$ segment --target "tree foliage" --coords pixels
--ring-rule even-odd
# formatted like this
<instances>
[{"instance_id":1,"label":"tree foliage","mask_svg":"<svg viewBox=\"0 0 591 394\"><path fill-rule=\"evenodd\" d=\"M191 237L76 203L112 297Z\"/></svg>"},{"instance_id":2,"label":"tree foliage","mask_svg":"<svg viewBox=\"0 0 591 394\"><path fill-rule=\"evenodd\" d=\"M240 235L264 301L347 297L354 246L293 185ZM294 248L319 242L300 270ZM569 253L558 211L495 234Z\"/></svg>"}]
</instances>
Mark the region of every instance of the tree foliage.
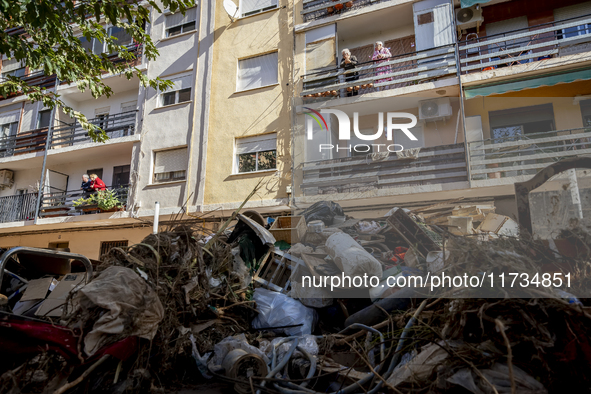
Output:
<instances>
[{"instance_id":1,"label":"tree foliage","mask_svg":"<svg viewBox=\"0 0 591 394\"><path fill-rule=\"evenodd\" d=\"M171 86L171 82L158 78L150 79L137 68L129 66L136 56L128 47L117 42L117 38L109 36L105 25L121 27L132 37L135 44L142 46L142 55L148 60L156 60L158 51L146 31L150 18L151 7L159 12L168 9L172 12L182 12L194 4L194 0L66 0L0 0L0 52L9 58L22 62L31 70L43 70L45 75L55 75L61 83L75 83L80 92L89 90L94 98L112 95L112 89L101 79L104 74L120 74L129 79L137 76L143 86L162 90ZM103 130L88 122L84 115L64 103L52 88L48 89L30 85L24 77L8 76L0 82L0 96L4 97L25 92L32 101L41 101L48 108L60 107L65 113L78 121L95 141L105 141L107 137ZM107 53L93 54L82 46L81 36L90 42L95 39L103 43ZM108 55L118 53L119 62L113 62Z\"/></svg>"}]
</instances>

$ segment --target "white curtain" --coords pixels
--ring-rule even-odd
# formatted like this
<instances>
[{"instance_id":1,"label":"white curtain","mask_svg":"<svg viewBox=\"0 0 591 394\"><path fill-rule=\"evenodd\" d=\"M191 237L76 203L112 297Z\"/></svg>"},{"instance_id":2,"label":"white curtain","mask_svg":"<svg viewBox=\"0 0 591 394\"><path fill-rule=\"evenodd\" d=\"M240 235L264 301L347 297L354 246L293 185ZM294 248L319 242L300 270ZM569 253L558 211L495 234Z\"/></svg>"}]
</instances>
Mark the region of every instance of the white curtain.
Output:
<instances>
[{"instance_id":1,"label":"white curtain","mask_svg":"<svg viewBox=\"0 0 591 394\"><path fill-rule=\"evenodd\" d=\"M238 73L237 90L240 91L269 85L277 83L278 79L278 56L277 52L248 59L240 60L238 66Z\"/></svg>"},{"instance_id":2,"label":"white curtain","mask_svg":"<svg viewBox=\"0 0 591 394\"><path fill-rule=\"evenodd\" d=\"M167 15L165 24L167 29L176 26L185 24L196 20L196 12L197 8L186 9L185 15L179 12L174 14Z\"/></svg>"},{"instance_id":3,"label":"white curtain","mask_svg":"<svg viewBox=\"0 0 591 394\"><path fill-rule=\"evenodd\" d=\"M236 154L242 154L267 151L276 150L276 133L267 134L258 136L242 138L236 140Z\"/></svg>"},{"instance_id":4,"label":"white curtain","mask_svg":"<svg viewBox=\"0 0 591 394\"><path fill-rule=\"evenodd\" d=\"M188 159L188 152L187 148L177 149L164 151L160 151L155 153L155 161L154 172L155 174L172 172L179 171L184 171L187 169Z\"/></svg>"}]
</instances>

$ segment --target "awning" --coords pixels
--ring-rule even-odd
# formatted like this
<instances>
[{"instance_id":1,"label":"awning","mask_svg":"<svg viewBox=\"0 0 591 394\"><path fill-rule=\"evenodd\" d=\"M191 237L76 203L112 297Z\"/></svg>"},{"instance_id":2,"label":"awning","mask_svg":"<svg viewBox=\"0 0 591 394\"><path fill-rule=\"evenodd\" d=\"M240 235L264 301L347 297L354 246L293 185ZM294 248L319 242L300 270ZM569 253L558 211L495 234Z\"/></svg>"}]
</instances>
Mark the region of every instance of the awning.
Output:
<instances>
[{"instance_id":1,"label":"awning","mask_svg":"<svg viewBox=\"0 0 591 394\"><path fill-rule=\"evenodd\" d=\"M587 80L591 79L591 69L585 69L568 73L560 73L533 78L518 80L514 80L511 82L477 86L464 88L464 95L466 99L468 99L479 96L487 96L495 94L500 94L545 86L551 86L562 83L570 83L579 80Z\"/></svg>"},{"instance_id":2,"label":"awning","mask_svg":"<svg viewBox=\"0 0 591 394\"><path fill-rule=\"evenodd\" d=\"M461 0L461 8L467 8L472 6L476 4L482 4L488 2L492 0Z\"/></svg>"}]
</instances>

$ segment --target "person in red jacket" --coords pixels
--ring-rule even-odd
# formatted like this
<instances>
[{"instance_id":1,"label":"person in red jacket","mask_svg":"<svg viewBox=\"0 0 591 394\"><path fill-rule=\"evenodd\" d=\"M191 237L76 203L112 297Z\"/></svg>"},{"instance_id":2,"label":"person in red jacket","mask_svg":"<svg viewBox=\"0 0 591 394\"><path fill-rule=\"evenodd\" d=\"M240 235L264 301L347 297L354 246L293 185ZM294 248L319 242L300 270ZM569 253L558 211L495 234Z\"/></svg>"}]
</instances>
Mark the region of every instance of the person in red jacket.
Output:
<instances>
[{"instance_id":1,"label":"person in red jacket","mask_svg":"<svg viewBox=\"0 0 591 394\"><path fill-rule=\"evenodd\" d=\"M90 188L94 190L95 191L102 190L106 190L106 186L104 182L95 174L91 174L90 176L91 182Z\"/></svg>"}]
</instances>

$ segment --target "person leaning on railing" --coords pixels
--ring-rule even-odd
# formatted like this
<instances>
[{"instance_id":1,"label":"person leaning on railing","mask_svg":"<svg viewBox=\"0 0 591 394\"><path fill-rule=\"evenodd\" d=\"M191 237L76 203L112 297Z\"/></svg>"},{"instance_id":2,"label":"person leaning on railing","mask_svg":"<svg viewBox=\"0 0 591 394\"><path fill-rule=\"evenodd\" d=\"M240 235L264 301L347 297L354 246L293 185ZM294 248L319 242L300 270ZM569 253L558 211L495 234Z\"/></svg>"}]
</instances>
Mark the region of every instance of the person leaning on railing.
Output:
<instances>
[{"instance_id":1,"label":"person leaning on railing","mask_svg":"<svg viewBox=\"0 0 591 394\"><path fill-rule=\"evenodd\" d=\"M351 55L350 49L343 49L342 54L342 59L339 67L346 70L350 70L356 68L358 61L356 57ZM356 70L356 72L345 72L345 81L347 82L354 81L359 79L359 74ZM347 96L358 95L359 86L355 86L353 87L347 87Z\"/></svg>"},{"instance_id":2,"label":"person leaning on railing","mask_svg":"<svg viewBox=\"0 0 591 394\"><path fill-rule=\"evenodd\" d=\"M104 182L95 174L90 174L91 183L90 187L95 191L104 190L106 190L106 186Z\"/></svg>"}]
</instances>

